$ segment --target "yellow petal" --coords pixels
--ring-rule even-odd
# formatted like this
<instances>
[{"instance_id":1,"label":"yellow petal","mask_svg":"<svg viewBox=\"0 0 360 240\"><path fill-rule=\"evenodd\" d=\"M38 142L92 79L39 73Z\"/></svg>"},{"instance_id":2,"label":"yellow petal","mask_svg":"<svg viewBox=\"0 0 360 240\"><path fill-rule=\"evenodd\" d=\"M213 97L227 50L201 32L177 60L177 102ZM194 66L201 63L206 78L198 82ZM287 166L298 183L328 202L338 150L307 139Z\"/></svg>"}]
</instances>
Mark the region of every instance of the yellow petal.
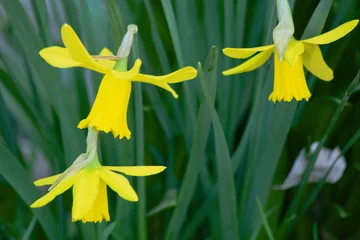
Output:
<instances>
[{"instance_id":1,"label":"yellow petal","mask_svg":"<svg viewBox=\"0 0 360 240\"><path fill-rule=\"evenodd\" d=\"M302 56L303 63L307 70L320 79L325 81L329 81L333 79L333 73L332 69L328 66L324 60L319 46L314 44L312 44L304 43L305 48L305 52Z\"/></svg>"},{"instance_id":2,"label":"yellow petal","mask_svg":"<svg viewBox=\"0 0 360 240\"><path fill-rule=\"evenodd\" d=\"M170 87L170 85L164 82L158 81L154 81L154 78L156 78L156 76L154 76L142 74L139 73L136 77L136 80L133 81L136 81L143 82L152 84L164 89L168 91L172 94L174 98L178 98L178 94Z\"/></svg>"},{"instance_id":3,"label":"yellow petal","mask_svg":"<svg viewBox=\"0 0 360 240\"><path fill-rule=\"evenodd\" d=\"M303 42L315 44L321 45L319 44L327 44L335 41L343 37L353 30L357 25L359 21L360 20L353 20L348 22L347 22L334 29L330 31L315 37L303 40L301 41Z\"/></svg>"},{"instance_id":4,"label":"yellow petal","mask_svg":"<svg viewBox=\"0 0 360 240\"><path fill-rule=\"evenodd\" d=\"M297 101L301 101L303 99L307 100L311 97L311 93L308 89L303 70L302 60L300 56L293 67L286 61L281 62L277 53L275 51L274 58L274 84L273 91L268 98L275 103L278 101L285 101L290 102L294 97Z\"/></svg>"},{"instance_id":5,"label":"yellow petal","mask_svg":"<svg viewBox=\"0 0 360 240\"><path fill-rule=\"evenodd\" d=\"M131 82L126 80L120 80L116 78L110 74L106 74L101 82L95 101L91 110L87 118L83 120L79 123L78 128L95 127L97 130L106 132L107 133L111 131L115 138L119 136L121 140L124 136L129 140L131 133L128 127L127 120L127 112L131 91Z\"/></svg>"},{"instance_id":6,"label":"yellow petal","mask_svg":"<svg viewBox=\"0 0 360 240\"><path fill-rule=\"evenodd\" d=\"M171 88L169 84L182 82L183 81L194 79L197 75L197 71L195 68L191 67L185 67L169 74L160 76L156 76L143 74L138 74L133 81L143 82L155 85L164 89L168 91L176 98L178 98L178 96L176 92Z\"/></svg>"},{"instance_id":7,"label":"yellow petal","mask_svg":"<svg viewBox=\"0 0 360 240\"><path fill-rule=\"evenodd\" d=\"M266 46L257 47L251 48L227 48L223 49L223 53L227 56L233 58L241 59L250 57L251 56L257 52L261 51L265 51L273 48L275 46L273 45L268 45Z\"/></svg>"},{"instance_id":8,"label":"yellow petal","mask_svg":"<svg viewBox=\"0 0 360 240\"><path fill-rule=\"evenodd\" d=\"M94 60L85 48L84 46L72 28L72 27L67 24L64 24L61 29L61 34L63 42L65 46L68 50L70 55L73 60L78 62L82 64L83 67L102 73L107 73L110 69L105 68Z\"/></svg>"},{"instance_id":9,"label":"yellow petal","mask_svg":"<svg viewBox=\"0 0 360 240\"><path fill-rule=\"evenodd\" d=\"M62 68L79 67L83 65L80 62L76 61L71 57L67 48L57 47L59 46L52 46L54 47L50 47L42 49L39 53L42 58L49 64L54 67Z\"/></svg>"},{"instance_id":10,"label":"yellow petal","mask_svg":"<svg viewBox=\"0 0 360 240\"><path fill-rule=\"evenodd\" d=\"M134 202L138 201L138 197L136 193L132 187L131 186L128 180L123 176L119 174L117 174L111 171L104 168L102 168L99 172L101 179L113 190L118 193L120 197L124 198L126 200Z\"/></svg>"},{"instance_id":11,"label":"yellow petal","mask_svg":"<svg viewBox=\"0 0 360 240\"><path fill-rule=\"evenodd\" d=\"M96 198L94 202L93 206L87 214L80 220L84 223L89 222L102 222L103 218L106 221L110 221L110 217L108 209L108 205L107 188L105 183L100 179L99 184L99 190ZM81 219L75 219L73 217L72 221L74 222Z\"/></svg>"},{"instance_id":12,"label":"yellow petal","mask_svg":"<svg viewBox=\"0 0 360 240\"><path fill-rule=\"evenodd\" d=\"M99 177L96 170L85 168L79 172L75 181L73 188L73 200L72 215L72 219L78 220L81 219L88 214L88 213L93 206L96 198L98 194L99 184Z\"/></svg>"},{"instance_id":13,"label":"yellow petal","mask_svg":"<svg viewBox=\"0 0 360 240\"><path fill-rule=\"evenodd\" d=\"M34 182L35 186L41 186L50 185L54 183L61 175L63 173L59 174L45 178L44 178L37 180Z\"/></svg>"},{"instance_id":14,"label":"yellow petal","mask_svg":"<svg viewBox=\"0 0 360 240\"><path fill-rule=\"evenodd\" d=\"M139 79L134 80L137 81L144 81L149 83L161 81L162 82L171 83L169 84L182 82L184 81L194 79L197 75L197 71L195 68L191 67L188 66L166 75L157 76L149 75L142 75L147 77L146 78L145 80Z\"/></svg>"},{"instance_id":15,"label":"yellow petal","mask_svg":"<svg viewBox=\"0 0 360 240\"><path fill-rule=\"evenodd\" d=\"M37 208L41 207L45 205L51 201L57 196L61 194L70 188L74 183L75 179L77 175L74 175L62 181L55 186L52 190L42 197L36 201L31 205L31 208Z\"/></svg>"},{"instance_id":16,"label":"yellow petal","mask_svg":"<svg viewBox=\"0 0 360 240\"><path fill-rule=\"evenodd\" d=\"M99 55L102 56L114 56L113 52L107 48L105 46L101 51Z\"/></svg>"},{"instance_id":17,"label":"yellow petal","mask_svg":"<svg viewBox=\"0 0 360 240\"><path fill-rule=\"evenodd\" d=\"M119 79L120 80L131 80L136 76L140 73L139 72L142 62L140 59L137 59L134 64L133 68L130 70L125 72L121 72L114 70L111 71L112 75Z\"/></svg>"},{"instance_id":18,"label":"yellow petal","mask_svg":"<svg viewBox=\"0 0 360 240\"><path fill-rule=\"evenodd\" d=\"M157 174L165 170L167 168L163 166L120 166L105 166L106 169L118 172L121 172L127 175L134 176L147 176Z\"/></svg>"},{"instance_id":19,"label":"yellow petal","mask_svg":"<svg viewBox=\"0 0 360 240\"><path fill-rule=\"evenodd\" d=\"M104 68L111 69L113 68L116 62L117 61L109 60L97 60L97 64L98 63L104 67ZM107 48L103 48L100 53L99 55L102 56L114 56L114 54Z\"/></svg>"},{"instance_id":20,"label":"yellow petal","mask_svg":"<svg viewBox=\"0 0 360 240\"><path fill-rule=\"evenodd\" d=\"M285 61L287 61L291 66L295 66L294 65L301 54L303 54L304 50L304 46L302 42L292 40L288 45L288 46L285 53Z\"/></svg>"},{"instance_id":21,"label":"yellow petal","mask_svg":"<svg viewBox=\"0 0 360 240\"><path fill-rule=\"evenodd\" d=\"M265 63L271 55L273 53L273 49L268 49L270 50L267 50L258 54L240 65L231 69L227 70L223 72L223 75L230 75L237 74L245 72L251 71L259 67Z\"/></svg>"}]
</instances>

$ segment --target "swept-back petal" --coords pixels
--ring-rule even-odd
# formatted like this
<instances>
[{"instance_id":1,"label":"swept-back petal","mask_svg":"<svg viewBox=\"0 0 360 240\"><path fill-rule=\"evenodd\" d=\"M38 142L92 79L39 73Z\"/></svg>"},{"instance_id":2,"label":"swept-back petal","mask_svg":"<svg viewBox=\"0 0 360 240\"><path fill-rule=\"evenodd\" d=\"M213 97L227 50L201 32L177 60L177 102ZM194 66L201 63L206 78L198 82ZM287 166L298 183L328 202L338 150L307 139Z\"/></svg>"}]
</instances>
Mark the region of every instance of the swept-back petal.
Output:
<instances>
[{"instance_id":1,"label":"swept-back petal","mask_svg":"<svg viewBox=\"0 0 360 240\"><path fill-rule=\"evenodd\" d=\"M265 63L269 58L273 52L273 49L269 49L258 54L245 62L238 66L225 71L223 71L223 75L230 75L237 74L245 72L251 71L259 67Z\"/></svg>"},{"instance_id":2,"label":"swept-back petal","mask_svg":"<svg viewBox=\"0 0 360 240\"><path fill-rule=\"evenodd\" d=\"M188 80L194 79L197 75L197 71L195 68L191 67L188 66L180 69L167 75L157 76L142 74L139 73L133 80L134 81L143 82L155 85L164 89L170 92L174 97L174 98L178 98L178 96L176 92L171 88L169 84L177 83Z\"/></svg>"},{"instance_id":3,"label":"swept-back petal","mask_svg":"<svg viewBox=\"0 0 360 240\"><path fill-rule=\"evenodd\" d=\"M120 139L125 137L129 140L131 133L128 127L127 120L127 112L131 91L131 82L127 80L120 80L116 78L110 74L106 74L101 82L95 101L91 110L87 118L83 120L79 123L78 128L95 127L97 130L107 132L111 131L116 139L119 135Z\"/></svg>"},{"instance_id":4,"label":"swept-back petal","mask_svg":"<svg viewBox=\"0 0 360 240\"><path fill-rule=\"evenodd\" d=\"M76 61L70 56L68 48L64 48L56 46L51 46L53 47L48 47L43 49L39 52L40 56L49 64L54 67L62 68L79 67L83 65L80 62Z\"/></svg>"},{"instance_id":5,"label":"swept-back petal","mask_svg":"<svg viewBox=\"0 0 360 240\"><path fill-rule=\"evenodd\" d=\"M42 197L36 201L31 205L31 208L37 208L41 207L45 205L51 201L57 196L61 194L70 188L74 183L75 179L77 176L78 175L74 175L62 181L55 186L52 190Z\"/></svg>"},{"instance_id":6,"label":"swept-back petal","mask_svg":"<svg viewBox=\"0 0 360 240\"><path fill-rule=\"evenodd\" d=\"M333 79L333 73L332 69L328 66L324 60L319 46L314 44L304 43L305 48L305 52L302 56L303 64L306 68L309 71L314 75L320 79L325 81L329 81Z\"/></svg>"},{"instance_id":7,"label":"swept-back petal","mask_svg":"<svg viewBox=\"0 0 360 240\"><path fill-rule=\"evenodd\" d=\"M61 29L61 34L63 42L65 46L68 50L70 55L73 60L81 63L83 68L84 67L101 73L107 73L110 69L105 68L94 60L88 52L80 40L75 32L72 28L72 27L67 24L64 24Z\"/></svg>"},{"instance_id":8,"label":"swept-back petal","mask_svg":"<svg viewBox=\"0 0 360 240\"><path fill-rule=\"evenodd\" d=\"M92 207L88 213L80 220L84 223L89 222L100 222L104 219L106 221L110 221L110 217L108 209L108 205L107 188L106 184L100 178L99 183L99 188L97 196ZM72 222L79 220L81 219L75 219L73 217Z\"/></svg>"},{"instance_id":9,"label":"swept-back petal","mask_svg":"<svg viewBox=\"0 0 360 240\"><path fill-rule=\"evenodd\" d=\"M117 61L109 60L97 60L97 62L105 68L110 69L112 69L114 66L116 62ZM99 55L102 56L114 56L114 54L107 48L103 48L100 53Z\"/></svg>"},{"instance_id":10,"label":"swept-back petal","mask_svg":"<svg viewBox=\"0 0 360 240\"><path fill-rule=\"evenodd\" d=\"M37 180L34 182L35 186L41 186L50 185L54 183L61 175L63 173L55 175L45 178L44 178Z\"/></svg>"},{"instance_id":11,"label":"swept-back petal","mask_svg":"<svg viewBox=\"0 0 360 240\"><path fill-rule=\"evenodd\" d=\"M99 174L102 180L113 190L118 193L120 197L124 198L126 200L134 202L138 201L138 197L136 193L132 187L127 179L123 176L119 174L117 174L111 171L104 168L101 168L101 170L99 170Z\"/></svg>"},{"instance_id":12,"label":"swept-back petal","mask_svg":"<svg viewBox=\"0 0 360 240\"><path fill-rule=\"evenodd\" d=\"M145 81L150 83L153 82L157 82L159 81L168 83L172 84L173 83L177 83L182 82L188 80L194 79L197 75L197 71L195 68L191 67L188 66L180 69L174 72L170 73L166 75L157 76L149 75L144 75L143 73L143 76L146 76L146 80ZM141 79L136 79L133 81L144 81Z\"/></svg>"},{"instance_id":13,"label":"swept-back petal","mask_svg":"<svg viewBox=\"0 0 360 240\"><path fill-rule=\"evenodd\" d=\"M140 69L142 62L140 59L137 59L134 64L134 65L131 70L124 72L122 72L114 70L111 71L112 75L119 79L120 80L131 80L136 76L139 74Z\"/></svg>"},{"instance_id":14,"label":"swept-back petal","mask_svg":"<svg viewBox=\"0 0 360 240\"><path fill-rule=\"evenodd\" d=\"M121 172L127 175L134 176L147 176L156 174L161 172L165 170L167 168L163 166L105 166L106 169L118 172Z\"/></svg>"},{"instance_id":15,"label":"swept-back petal","mask_svg":"<svg viewBox=\"0 0 360 240\"><path fill-rule=\"evenodd\" d=\"M343 37L353 30L357 25L359 21L360 20L353 20L348 22L347 22L334 29L330 31L315 37L303 40L300 40L303 42L321 45L322 44L327 44L335 41Z\"/></svg>"},{"instance_id":16,"label":"swept-back petal","mask_svg":"<svg viewBox=\"0 0 360 240\"><path fill-rule=\"evenodd\" d=\"M226 48L222 50L225 55L229 57L234 58L240 59L247 58L260 51L265 51L274 48L274 47L273 43L272 45L269 45L251 48Z\"/></svg>"},{"instance_id":17,"label":"swept-back petal","mask_svg":"<svg viewBox=\"0 0 360 240\"><path fill-rule=\"evenodd\" d=\"M96 169L89 169L85 168L79 172L73 186L73 198L72 219L81 219L86 216L93 206L95 200L98 194L99 186L99 176Z\"/></svg>"}]
</instances>

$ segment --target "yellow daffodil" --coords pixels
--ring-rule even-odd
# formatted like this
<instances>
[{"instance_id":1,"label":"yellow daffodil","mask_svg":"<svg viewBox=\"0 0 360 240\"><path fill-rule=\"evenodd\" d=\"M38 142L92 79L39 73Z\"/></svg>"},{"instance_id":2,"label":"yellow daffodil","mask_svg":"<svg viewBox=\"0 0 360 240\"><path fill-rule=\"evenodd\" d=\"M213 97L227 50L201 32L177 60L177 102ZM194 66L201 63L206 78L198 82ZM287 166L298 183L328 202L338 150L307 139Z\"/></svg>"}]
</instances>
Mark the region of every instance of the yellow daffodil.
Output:
<instances>
[{"instance_id":1,"label":"yellow daffodil","mask_svg":"<svg viewBox=\"0 0 360 240\"><path fill-rule=\"evenodd\" d=\"M61 181L45 195L31 205L32 208L38 208L47 204L57 196L61 194L73 186L73 198L72 221L82 220L82 222L101 222L103 219L109 222L110 218L108 210L107 185L121 197L128 201L134 202L138 202L138 197L128 180L122 175L114 172L119 172L131 176L147 176L156 174L161 172L166 168L162 166L101 166L97 158L97 157L77 173ZM38 186L51 185L59 178L61 174L59 174L35 181L34 185Z\"/></svg>"},{"instance_id":2,"label":"yellow daffodil","mask_svg":"<svg viewBox=\"0 0 360 240\"><path fill-rule=\"evenodd\" d=\"M224 54L232 58L243 59L251 56L260 51L260 53L238 66L223 72L224 75L231 75L251 71L263 65L270 57L274 52L274 84L273 90L268 99L274 102L281 101L290 101L294 98L298 101L303 99L307 100L312 96L307 86L304 73L303 64L307 70L320 79L325 81L329 81L333 79L333 71L328 67L323 58L319 45L331 43L343 37L354 29L360 20L354 20L345 23L338 27L328 32L315 37L299 41L291 38L285 52L284 61L280 61L279 56L274 45L270 45L251 48L226 48L222 50Z\"/></svg>"},{"instance_id":3,"label":"yellow daffodil","mask_svg":"<svg viewBox=\"0 0 360 240\"><path fill-rule=\"evenodd\" d=\"M97 149L98 131L94 128L89 127L88 132L86 153L81 154L68 169L66 169L63 173L38 180L33 183L37 186L51 185L48 193L36 201L30 206L33 208L38 208L47 204L55 198L73 186L73 198L72 221L82 220L84 222L101 222L103 219L109 222L110 218L108 210L107 185L121 197L129 201L134 202L138 202L138 196L131 186L129 182L123 175L114 172L118 172L130 176L147 176L156 174L161 172L167 167L161 166L101 166L97 154Z\"/></svg>"},{"instance_id":4,"label":"yellow daffodil","mask_svg":"<svg viewBox=\"0 0 360 240\"><path fill-rule=\"evenodd\" d=\"M139 72L142 63L140 59L136 60L131 70L127 71L127 55L129 54L132 43L132 35L138 31L136 25L129 25L128 31L118 52L118 56L114 56L106 47L101 51L100 56L92 56L89 54L71 26L64 24L61 29L61 36L65 47L51 46L40 51L41 57L52 66L60 68L80 67L87 68L105 75L101 83L94 103L89 115L79 123L78 128L94 127L107 133L111 131L115 137L125 137L129 139L131 134L127 122L127 109L131 91L131 81L143 82L155 85L169 91L176 99L178 96L175 91L168 85L195 78L198 75L196 69L192 67L185 67L179 70L169 74L161 76L155 76L143 74Z\"/></svg>"}]
</instances>

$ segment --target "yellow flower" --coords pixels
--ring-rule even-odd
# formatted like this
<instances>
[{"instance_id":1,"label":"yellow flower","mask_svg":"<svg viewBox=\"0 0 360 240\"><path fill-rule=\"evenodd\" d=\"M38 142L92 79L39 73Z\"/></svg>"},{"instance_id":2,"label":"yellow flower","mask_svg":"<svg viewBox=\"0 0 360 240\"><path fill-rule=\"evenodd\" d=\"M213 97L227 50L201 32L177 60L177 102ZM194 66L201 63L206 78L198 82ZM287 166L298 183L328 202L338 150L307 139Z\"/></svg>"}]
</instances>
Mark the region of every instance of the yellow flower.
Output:
<instances>
[{"instance_id":1,"label":"yellow flower","mask_svg":"<svg viewBox=\"0 0 360 240\"><path fill-rule=\"evenodd\" d=\"M111 131L115 137L125 138L129 139L131 134L127 122L127 109L131 91L131 81L143 82L155 85L169 91L176 99L178 96L175 91L168 85L195 78L198 75L196 69L192 67L185 67L179 70L169 74L161 76L155 76L143 74L139 72L142 63L140 59L136 60L132 69L127 72L127 57L121 59L113 55L109 50L105 48L101 51L100 56L92 56L89 54L71 26L64 24L61 29L61 35L65 47L54 46L42 49L40 52L41 57L52 66L60 68L81 67L87 68L105 75L100 85L95 101L88 117L79 123L78 128L94 127L107 133Z\"/></svg>"},{"instance_id":2,"label":"yellow flower","mask_svg":"<svg viewBox=\"0 0 360 240\"><path fill-rule=\"evenodd\" d=\"M128 180L122 175L114 173L114 171L122 173L131 176L147 176L156 174L161 172L167 167L159 166L117 166L101 166L96 156L95 159L81 170L75 174L63 179L45 195L36 201L30 206L33 208L38 208L43 206L50 202L57 196L61 194L73 186L73 196L72 219L73 222L80 220L83 222L101 222L102 220L109 221L110 217L108 210L107 185L113 190L118 193L120 197L132 202L138 202L138 196L131 186ZM61 175L61 174L56 175L41 179L34 182L36 186L52 185Z\"/></svg>"},{"instance_id":3,"label":"yellow flower","mask_svg":"<svg viewBox=\"0 0 360 240\"><path fill-rule=\"evenodd\" d=\"M329 81L333 79L333 71L327 65L324 60L320 49L318 45L331 43L343 37L355 28L360 20L352 20L328 32L312 38L298 41L292 38L285 52L285 61L280 61L279 56L275 49L274 45L270 45L252 48L226 48L222 50L224 54L232 58L243 59L251 56L258 52L262 52L238 66L223 72L224 75L231 75L251 71L263 65L274 52L274 84L273 91L268 98L275 103L277 101L290 101L294 98L298 101L303 99L307 100L312 96L307 86L303 69L303 64L307 70L320 79L325 81Z\"/></svg>"}]
</instances>

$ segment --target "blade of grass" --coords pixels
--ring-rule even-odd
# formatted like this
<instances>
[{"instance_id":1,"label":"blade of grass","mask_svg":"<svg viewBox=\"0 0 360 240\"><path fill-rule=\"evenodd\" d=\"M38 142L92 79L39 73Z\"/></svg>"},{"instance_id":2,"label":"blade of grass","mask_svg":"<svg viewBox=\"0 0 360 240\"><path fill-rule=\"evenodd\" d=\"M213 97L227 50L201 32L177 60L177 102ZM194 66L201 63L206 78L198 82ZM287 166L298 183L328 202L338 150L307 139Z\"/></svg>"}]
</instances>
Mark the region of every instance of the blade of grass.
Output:
<instances>
[{"instance_id":1,"label":"blade of grass","mask_svg":"<svg viewBox=\"0 0 360 240\"><path fill-rule=\"evenodd\" d=\"M305 189L307 181L311 173L313 167L320 151L334 127L341 114L347 103L353 90L359 82L360 74L360 70L357 75L348 88L344 95L341 102L337 108L327 127L323 136L319 142L319 144L315 152L311 156L311 157L301 181L298 187L298 190L292 202L286 215L285 220L290 218L295 213L298 208L300 203L301 197Z\"/></svg>"},{"instance_id":2,"label":"blade of grass","mask_svg":"<svg viewBox=\"0 0 360 240\"><path fill-rule=\"evenodd\" d=\"M195 190L197 180L202 166L203 166L205 158L203 156L205 152L209 131L211 121L205 101L204 96L201 103L197 121L197 125L195 129L195 134L190 154L190 158L187 166L180 190L178 199L178 203L172 215L166 235L166 239L177 239L183 224L186 218L186 215ZM216 89L217 57L218 51L216 47L210 48L210 50L204 66L205 75L209 82L211 90L211 95L214 100Z\"/></svg>"},{"instance_id":3,"label":"blade of grass","mask_svg":"<svg viewBox=\"0 0 360 240\"><path fill-rule=\"evenodd\" d=\"M274 235L269 224L268 220L260 200L257 196L255 199L262 219L265 230L269 239L271 240L275 240Z\"/></svg>"},{"instance_id":4,"label":"blade of grass","mask_svg":"<svg viewBox=\"0 0 360 240\"><path fill-rule=\"evenodd\" d=\"M349 149L353 146L358 139L360 139L360 129L358 129L348 142L346 144L342 150L340 155L338 157L334 162L320 182L317 185L315 189L311 192L309 196L305 201L301 208L300 208L298 216L302 216L315 200L326 182L327 177L330 173L333 167L341 156L345 156L345 155Z\"/></svg>"},{"instance_id":5,"label":"blade of grass","mask_svg":"<svg viewBox=\"0 0 360 240\"><path fill-rule=\"evenodd\" d=\"M319 35L324 27L326 22L327 17L331 9L332 3L333 5L333 0L321 0L317 6L309 21L309 23L305 29L302 35L301 39L305 39L313 37Z\"/></svg>"},{"instance_id":6,"label":"blade of grass","mask_svg":"<svg viewBox=\"0 0 360 240\"><path fill-rule=\"evenodd\" d=\"M314 222L313 225L313 240L319 240L318 226L316 222Z\"/></svg>"},{"instance_id":7,"label":"blade of grass","mask_svg":"<svg viewBox=\"0 0 360 240\"><path fill-rule=\"evenodd\" d=\"M321 1L320 1L315 10L310 20L309 19L309 23L303 33L301 39L305 39L313 37L319 35L324 27L326 22L327 17L330 12L332 6L333 0L323 0ZM304 102L301 102L297 110L296 115L294 119L294 125L297 125L300 119L301 114L304 110L305 104ZM315 84L315 78L313 77L312 76L308 84L311 91L314 88Z\"/></svg>"},{"instance_id":8,"label":"blade of grass","mask_svg":"<svg viewBox=\"0 0 360 240\"><path fill-rule=\"evenodd\" d=\"M259 232L260 231L263 224L263 222L259 222L261 223L256 227L255 227L250 239L251 240L255 240L259 238L258 236ZM268 223L270 221L266 218L269 218L273 212L279 208L279 206L274 206L265 213L266 217L265 219ZM260 202L258 203L262 204ZM261 206L263 205L259 205ZM269 225L270 227L270 224Z\"/></svg>"},{"instance_id":9,"label":"blade of grass","mask_svg":"<svg viewBox=\"0 0 360 240\"><path fill-rule=\"evenodd\" d=\"M20 165L18 161L5 146L4 144L0 142L0 174L19 195L24 202L29 206L38 198L40 197L40 194L36 187L33 185L32 180L29 175L27 171ZM46 235L50 239L57 239L63 235L63 231L60 230L53 216L48 207L44 207L39 209L32 209L32 211L38 220Z\"/></svg>"},{"instance_id":10,"label":"blade of grass","mask_svg":"<svg viewBox=\"0 0 360 240\"><path fill-rule=\"evenodd\" d=\"M22 240L26 240L30 239L30 237L32 233L35 226L37 220L35 216L34 216L28 227L25 232L22 238Z\"/></svg>"},{"instance_id":11,"label":"blade of grass","mask_svg":"<svg viewBox=\"0 0 360 240\"><path fill-rule=\"evenodd\" d=\"M166 19L175 50L175 55L179 66L182 67L184 66L184 62L182 53L183 51L181 47L179 34L178 27L175 16L171 1L169 0L161 0L162 7L163 7ZM186 114L184 114L186 119L186 123L184 133L187 139L193 139L194 128L195 124L196 106L196 94L192 88L190 87L191 83L186 81L181 84L183 84L186 104L185 110ZM190 141L187 141L187 149L190 149Z\"/></svg>"},{"instance_id":12,"label":"blade of grass","mask_svg":"<svg viewBox=\"0 0 360 240\"><path fill-rule=\"evenodd\" d=\"M109 238L114 230L117 224L117 222L115 221L106 226L104 231L102 233L101 240L105 240L109 239Z\"/></svg>"},{"instance_id":13,"label":"blade of grass","mask_svg":"<svg viewBox=\"0 0 360 240\"><path fill-rule=\"evenodd\" d=\"M47 45L48 45L51 43L51 39L49 29L50 29L49 25L49 21L47 13L47 9L45 0L34 0L33 2L32 0L33 7L35 14L36 19L38 24L38 28L42 30L40 31L39 32L43 42ZM44 30L45 28L45 32Z\"/></svg>"},{"instance_id":14,"label":"blade of grass","mask_svg":"<svg viewBox=\"0 0 360 240\"><path fill-rule=\"evenodd\" d=\"M106 0L106 4L108 12L110 25L111 27L112 34L114 45L114 50L115 52L120 45L121 45L122 39L126 32L126 25L123 17L119 8L119 7L115 1L116 0Z\"/></svg>"},{"instance_id":15,"label":"blade of grass","mask_svg":"<svg viewBox=\"0 0 360 240\"><path fill-rule=\"evenodd\" d=\"M194 234L204 220L208 215L209 213L209 209L215 209L216 207L216 202L217 188L213 188L211 191L207 191L209 192L208 197L199 208L197 212L189 219L188 220L184 228L184 230L182 234L180 239L186 240L188 239L192 239L193 236L194 238Z\"/></svg>"},{"instance_id":16,"label":"blade of grass","mask_svg":"<svg viewBox=\"0 0 360 240\"><path fill-rule=\"evenodd\" d=\"M264 138L259 138L262 142L262 146L258 146L254 149L264 149L259 155L259 163L255 179L253 179L253 184L249 188L251 191L247 200L248 204L245 209L249 212L243 216L252 216L254 225L258 221L260 216L254 212L253 200L255 196L258 196L261 201L265 202L271 188L271 181L282 152L283 147L292 123L298 103L294 101L290 103L278 103L274 105L271 103L267 103L262 111L266 112L265 117L267 118L264 123L266 135ZM315 21L319 21L324 18L326 19L327 15L321 12L322 17L313 17L306 27L314 30L305 30L305 33L309 31L313 33L317 31L321 31L322 26L317 24ZM271 87L264 91L269 93L271 91ZM253 229L253 227L246 227L246 229ZM320 4L327 0L322 0L319 4Z\"/></svg>"},{"instance_id":17,"label":"blade of grass","mask_svg":"<svg viewBox=\"0 0 360 240\"><path fill-rule=\"evenodd\" d=\"M315 151L311 156L308 164L303 175L300 183L299 183L297 191L285 215L284 222L280 230L280 235L283 239L287 234L289 227L286 223L292 217L297 215L300 205L301 200L305 190L307 182L312 170L316 160L327 139L334 128L336 123L339 118L349 99L353 90L359 82L360 76L360 70L357 75L348 88L345 93L342 99L328 125L320 141L318 146ZM321 189L315 189L316 192ZM350 139L352 144L353 139ZM357 138L357 135L353 136ZM307 202L308 205L311 202Z\"/></svg>"},{"instance_id":18,"label":"blade of grass","mask_svg":"<svg viewBox=\"0 0 360 240\"><path fill-rule=\"evenodd\" d=\"M199 77L206 101L210 112L211 118L213 124L216 153L216 163L218 187L219 211L223 237L225 239L238 239L238 226L236 214L237 213L236 206L235 185L234 183L233 172L229 150L227 145L225 135L221 125L220 120L213 105L211 103L213 102L208 85L208 84L204 78L204 72L200 62L198 68Z\"/></svg>"},{"instance_id":19,"label":"blade of grass","mask_svg":"<svg viewBox=\"0 0 360 240\"><path fill-rule=\"evenodd\" d=\"M253 227L249 227L252 222L245 216L257 216L257 212L254 206L254 194L251 190L257 178L265 178L269 172L260 175L256 174L258 170L258 166L262 164L259 151L256 149L263 149L263 139L267 138L266 132L268 128L270 112L273 110L273 105L269 103L265 96L271 91L272 83L272 79L270 80L273 70L271 62L262 67L257 72L253 73L255 78L254 89L254 97L255 97L252 110L247 124L245 132L248 133L248 137L241 140L239 147L247 147L248 149L247 155L238 156L241 159L247 159L243 163L242 168L238 170L242 173L240 177L241 192L239 202L239 217L242 236L241 237L246 238L250 236L249 230L260 224L260 219L256 222L255 222ZM272 30L276 23L276 11L275 2L269 1L265 19L267 23L264 30L266 33L263 44L267 44L271 42ZM254 211L254 213L250 213L249 211Z\"/></svg>"},{"instance_id":20,"label":"blade of grass","mask_svg":"<svg viewBox=\"0 0 360 240\"><path fill-rule=\"evenodd\" d=\"M18 156L17 148L16 137L13 133L15 132L15 128L16 126L13 119L8 110L5 106L5 103L2 96L1 91L0 93L0 107L1 105L0 109L0 123L1 121L0 128L0 135L2 139L7 145L9 149L14 155Z\"/></svg>"},{"instance_id":21,"label":"blade of grass","mask_svg":"<svg viewBox=\"0 0 360 240\"><path fill-rule=\"evenodd\" d=\"M144 158L144 117L143 108L142 91L142 87L141 83L134 83L134 105L133 103L134 111L134 130L135 134L134 139L134 150L135 162L137 166L141 166L145 165ZM146 201L146 185L145 178L137 178L137 192L139 196L139 201L137 205L137 233L138 231L137 239L143 240L147 240L147 228ZM139 55L138 50L138 44L136 36L135 38L132 54L134 60L138 58Z\"/></svg>"},{"instance_id":22,"label":"blade of grass","mask_svg":"<svg viewBox=\"0 0 360 240\"><path fill-rule=\"evenodd\" d=\"M35 56L36 51L42 48L43 43L40 37L36 32L28 16L24 10L22 5L18 0L12 1L7 1L1 0L2 5L6 12L8 18L15 29L14 34L19 41L22 46L22 50L26 57L30 59ZM44 85L41 78L34 78L35 87L40 99L45 103L41 106L44 110L46 116L49 117L50 113L49 96ZM35 60L39 61L38 53Z\"/></svg>"},{"instance_id":23,"label":"blade of grass","mask_svg":"<svg viewBox=\"0 0 360 240\"><path fill-rule=\"evenodd\" d=\"M61 139L64 149L66 163L70 165L75 157L85 148L85 136L83 132L77 131L75 129L79 118L76 114L76 106L70 102L70 99L66 96L66 92L63 85L58 76L58 72L52 67L47 65L40 57L38 53L44 46L40 38L34 29L22 6L18 0L12 1L6 1L2 0L2 5L6 10L8 16L14 28L14 32L17 37L26 57L27 62L31 68L32 80L33 78L37 88L37 92L40 96L41 107L42 107L48 127L46 129L54 130L52 113L50 109L50 104L54 107L60 122L60 126L58 126L61 132L62 139ZM48 80L52 78L52 82Z\"/></svg>"}]
</instances>

